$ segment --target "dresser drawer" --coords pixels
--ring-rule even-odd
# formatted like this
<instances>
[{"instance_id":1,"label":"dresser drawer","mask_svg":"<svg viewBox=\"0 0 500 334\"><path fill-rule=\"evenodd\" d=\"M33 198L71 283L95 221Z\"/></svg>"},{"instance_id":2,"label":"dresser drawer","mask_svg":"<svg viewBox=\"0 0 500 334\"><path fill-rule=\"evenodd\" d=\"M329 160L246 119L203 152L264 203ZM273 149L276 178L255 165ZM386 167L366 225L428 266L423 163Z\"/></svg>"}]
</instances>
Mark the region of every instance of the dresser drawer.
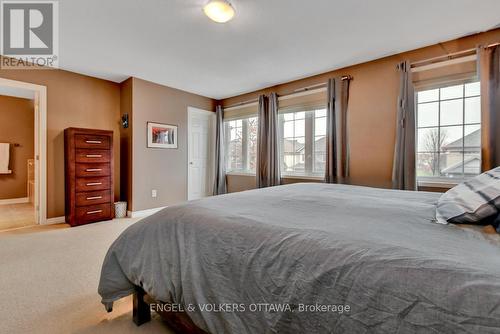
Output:
<instances>
[{"instance_id":1,"label":"dresser drawer","mask_svg":"<svg viewBox=\"0 0 500 334\"><path fill-rule=\"evenodd\" d=\"M75 147L78 148L104 149L110 149L110 137L108 136L97 135L87 134L78 134L74 136L75 143Z\"/></svg>"},{"instance_id":2,"label":"dresser drawer","mask_svg":"<svg viewBox=\"0 0 500 334\"><path fill-rule=\"evenodd\" d=\"M86 206L106 203L110 203L111 201L110 190L103 190L105 191L100 191L84 192L76 193L76 206L80 207L82 206Z\"/></svg>"},{"instance_id":3,"label":"dresser drawer","mask_svg":"<svg viewBox=\"0 0 500 334\"><path fill-rule=\"evenodd\" d=\"M76 152L75 161L78 163L99 163L110 162L111 155L109 150L86 149L77 149Z\"/></svg>"},{"instance_id":4,"label":"dresser drawer","mask_svg":"<svg viewBox=\"0 0 500 334\"><path fill-rule=\"evenodd\" d=\"M110 164L108 163L97 163L91 164L77 163L76 166L76 176L79 177L90 177L103 176L107 176L111 175Z\"/></svg>"},{"instance_id":5,"label":"dresser drawer","mask_svg":"<svg viewBox=\"0 0 500 334\"><path fill-rule=\"evenodd\" d=\"M85 178L76 178L76 192L85 192L110 189L110 177L89 177Z\"/></svg>"},{"instance_id":6,"label":"dresser drawer","mask_svg":"<svg viewBox=\"0 0 500 334\"><path fill-rule=\"evenodd\" d=\"M101 220L111 219L112 217L111 204L102 204L83 207L76 207L76 217L77 225L85 224L86 223L93 222Z\"/></svg>"}]
</instances>

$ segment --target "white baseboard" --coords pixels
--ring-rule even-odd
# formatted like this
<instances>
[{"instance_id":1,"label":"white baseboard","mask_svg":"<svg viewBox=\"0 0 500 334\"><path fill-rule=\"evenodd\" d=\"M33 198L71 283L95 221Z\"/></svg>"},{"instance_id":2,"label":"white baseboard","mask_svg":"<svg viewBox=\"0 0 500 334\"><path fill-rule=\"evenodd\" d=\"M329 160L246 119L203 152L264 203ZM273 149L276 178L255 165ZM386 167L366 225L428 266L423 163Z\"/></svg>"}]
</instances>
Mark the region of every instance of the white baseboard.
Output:
<instances>
[{"instance_id":1,"label":"white baseboard","mask_svg":"<svg viewBox=\"0 0 500 334\"><path fill-rule=\"evenodd\" d=\"M4 199L0 200L0 205L15 204L27 203L29 202L29 198L27 197L22 197L24 198L20 198Z\"/></svg>"},{"instance_id":2,"label":"white baseboard","mask_svg":"<svg viewBox=\"0 0 500 334\"><path fill-rule=\"evenodd\" d=\"M163 207L155 208L137 211L127 211L127 216L131 218L140 218L148 216L153 214L167 207L165 206Z\"/></svg>"},{"instance_id":3,"label":"white baseboard","mask_svg":"<svg viewBox=\"0 0 500 334\"><path fill-rule=\"evenodd\" d=\"M47 218L44 223L40 224L43 225L49 225L54 224L65 223L65 216L61 216L59 217Z\"/></svg>"}]
</instances>

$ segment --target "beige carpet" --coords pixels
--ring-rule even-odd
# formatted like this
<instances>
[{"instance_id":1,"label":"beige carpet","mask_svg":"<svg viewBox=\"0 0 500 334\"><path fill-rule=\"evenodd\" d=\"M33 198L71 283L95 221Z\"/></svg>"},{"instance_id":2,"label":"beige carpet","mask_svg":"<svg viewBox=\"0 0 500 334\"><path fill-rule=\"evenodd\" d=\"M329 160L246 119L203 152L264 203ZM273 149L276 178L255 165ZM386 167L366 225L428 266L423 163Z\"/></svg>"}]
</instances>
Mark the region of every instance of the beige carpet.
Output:
<instances>
[{"instance_id":1,"label":"beige carpet","mask_svg":"<svg viewBox=\"0 0 500 334\"><path fill-rule=\"evenodd\" d=\"M0 230L16 228L28 226L35 224L35 213L33 204L29 203L21 203L17 204L4 204L0 205Z\"/></svg>"},{"instance_id":2,"label":"beige carpet","mask_svg":"<svg viewBox=\"0 0 500 334\"><path fill-rule=\"evenodd\" d=\"M0 233L0 333L148 333L172 333L160 320L158 316L154 316L152 321L139 327L134 326L131 317L131 298L125 298L115 304L114 311L108 314L102 306L97 290L100 269L105 254L109 246L124 229L134 223L136 219L119 219L111 221L70 228L66 225L33 227Z\"/></svg>"}]
</instances>

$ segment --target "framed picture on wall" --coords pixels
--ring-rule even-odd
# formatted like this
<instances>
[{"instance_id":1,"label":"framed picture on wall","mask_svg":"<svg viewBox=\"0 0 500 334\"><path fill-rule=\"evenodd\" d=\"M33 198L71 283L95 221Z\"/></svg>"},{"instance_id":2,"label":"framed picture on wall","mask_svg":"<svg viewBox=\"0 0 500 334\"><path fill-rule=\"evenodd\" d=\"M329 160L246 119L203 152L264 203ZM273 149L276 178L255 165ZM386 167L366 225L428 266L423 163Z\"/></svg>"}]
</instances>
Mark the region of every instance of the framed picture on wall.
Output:
<instances>
[{"instance_id":1,"label":"framed picture on wall","mask_svg":"<svg viewBox=\"0 0 500 334\"><path fill-rule=\"evenodd\" d=\"M147 122L147 147L152 148L163 148L176 149L178 148L177 139L178 135L177 134L178 129L176 125L163 124L161 123Z\"/></svg>"}]
</instances>

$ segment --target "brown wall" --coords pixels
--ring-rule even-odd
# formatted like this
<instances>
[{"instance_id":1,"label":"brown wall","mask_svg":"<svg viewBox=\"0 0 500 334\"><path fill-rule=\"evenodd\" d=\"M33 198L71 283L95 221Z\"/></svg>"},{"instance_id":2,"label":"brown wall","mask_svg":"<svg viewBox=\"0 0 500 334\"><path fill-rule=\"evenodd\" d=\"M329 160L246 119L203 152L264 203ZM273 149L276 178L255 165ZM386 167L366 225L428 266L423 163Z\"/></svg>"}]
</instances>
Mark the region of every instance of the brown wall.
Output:
<instances>
[{"instance_id":1,"label":"brown wall","mask_svg":"<svg viewBox=\"0 0 500 334\"><path fill-rule=\"evenodd\" d=\"M215 101L211 99L182 91L135 78L132 78L132 135L132 194L130 210L136 211L170 205L185 201L187 196L187 107L191 106L207 110L215 110ZM178 149L147 148L147 121L178 125ZM157 189L157 198L151 198L151 189Z\"/></svg>"},{"instance_id":2,"label":"brown wall","mask_svg":"<svg viewBox=\"0 0 500 334\"><path fill-rule=\"evenodd\" d=\"M34 159L34 109L33 100L6 96L0 96L0 142L20 145L17 147L10 146L10 156L9 169L12 170L12 174L0 174L0 199L7 199L27 197L27 183L28 179L27 172L27 159Z\"/></svg>"},{"instance_id":3,"label":"brown wall","mask_svg":"<svg viewBox=\"0 0 500 334\"><path fill-rule=\"evenodd\" d=\"M228 106L236 103L253 99L263 93L275 92L282 95L291 93L296 89L311 85L326 82L328 78L341 75L350 75L354 78L351 84L349 107L349 123L351 164L350 169L351 174L350 183L355 184L389 188L391 184L392 164L395 138L396 106L399 82L396 64L403 60L417 61L473 48L480 44L486 45L500 41L500 29L491 31L439 44L357 65L292 82L279 85L248 94L226 99L222 101L223 106ZM228 176L229 191L253 188L255 183L250 182L247 176Z\"/></svg>"},{"instance_id":4,"label":"brown wall","mask_svg":"<svg viewBox=\"0 0 500 334\"><path fill-rule=\"evenodd\" d=\"M47 214L49 218L64 215L64 149L63 130L68 127L77 127L114 130L115 170L115 194L120 194L120 131L119 126L120 104L120 85L112 82L61 70L0 70L0 77L15 80L47 86L47 191Z\"/></svg>"}]
</instances>

